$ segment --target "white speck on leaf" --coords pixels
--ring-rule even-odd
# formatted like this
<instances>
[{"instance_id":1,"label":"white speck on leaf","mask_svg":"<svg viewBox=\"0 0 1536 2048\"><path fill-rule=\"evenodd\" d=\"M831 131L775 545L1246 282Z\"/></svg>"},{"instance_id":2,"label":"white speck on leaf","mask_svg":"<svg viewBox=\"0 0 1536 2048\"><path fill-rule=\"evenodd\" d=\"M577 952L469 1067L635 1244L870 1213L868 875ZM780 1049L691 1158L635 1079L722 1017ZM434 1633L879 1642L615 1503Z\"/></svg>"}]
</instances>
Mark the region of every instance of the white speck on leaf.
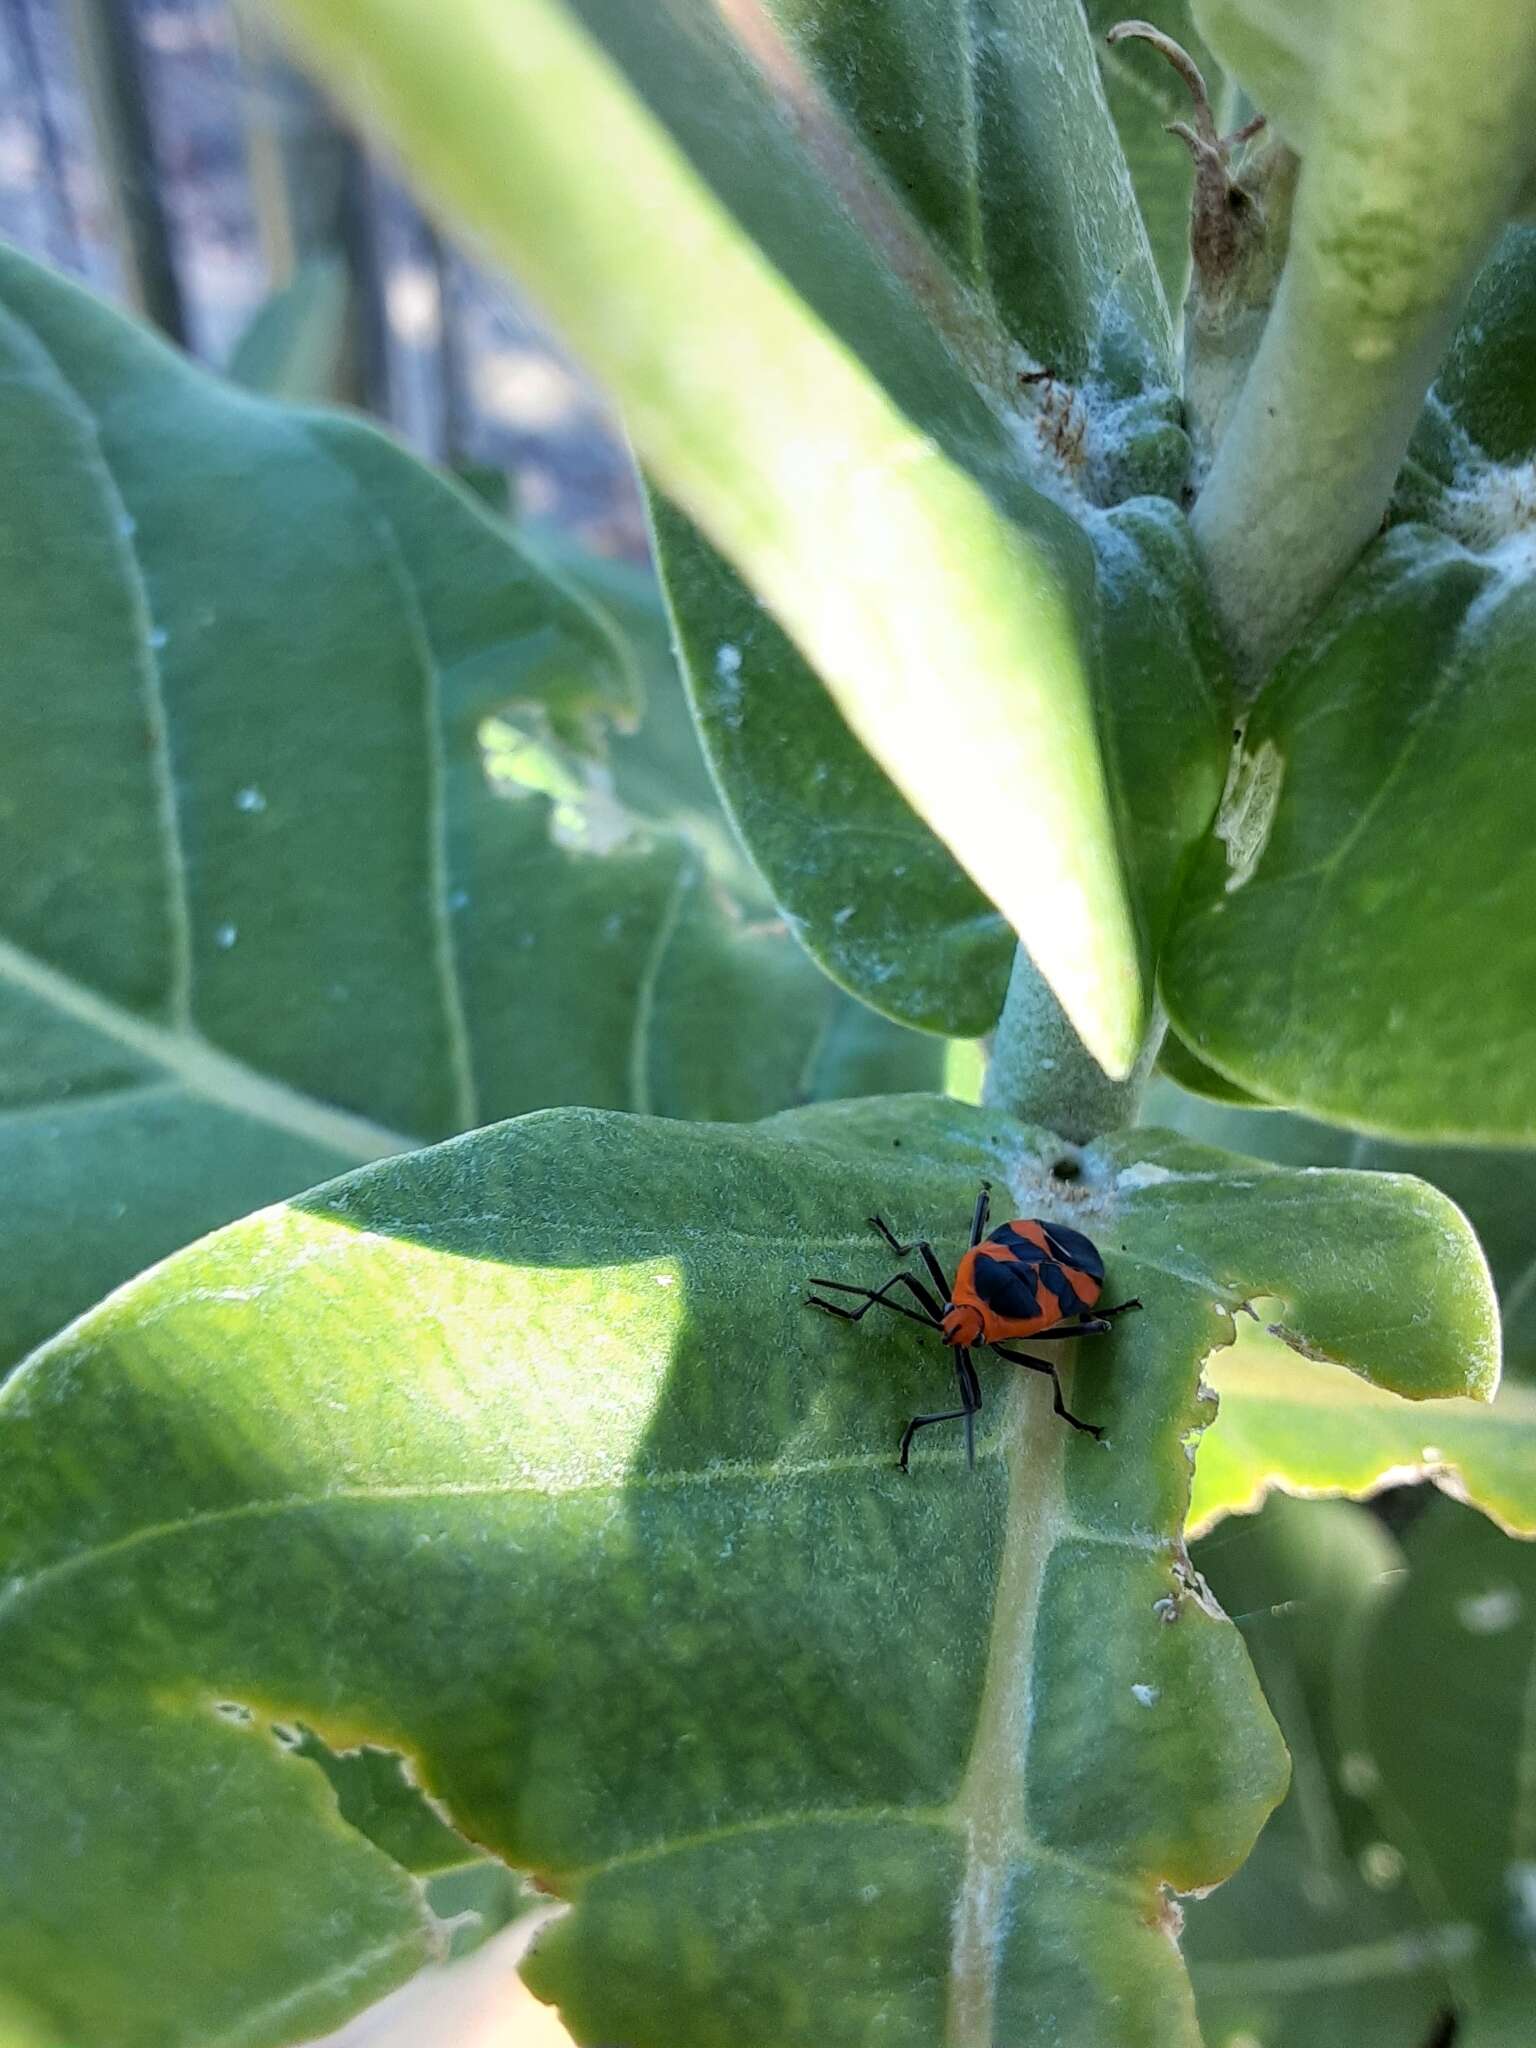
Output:
<instances>
[{"instance_id":1,"label":"white speck on leaf","mask_svg":"<svg viewBox=\"0 0 1536 2048\"><path fill-rule=\"evenodd\" d=\"M1341 1756L1339 1767L1339 1779L1345 1790L1356 1797L1365 1797L1372 1793L1379 1785L1379 1772L1372 1758L1362 1752L1350 1751Z\"/></svg>"},{"instance_id":2,"label":"white speck on leaf","mask_svg":"<svg viewBox=\"0 0 1536 2048\"><path fill-rule=\"evenodd\" d=\"M157 627L150 632L147 637L150 648L158 651L166 646L169 636L167 630L162 627Z\"/></svg>"},{"instance_id":3,"label":"white speck on leaf","mask_svg":"<svg viewBox=\"0 0 1536 2048\"><path fill-rule=\"evenodd\" d=\"M742 657L740 649L732 643L722 643L717 650L715 660L715 670L718 677L725 679L737 676L740 672L742 665Z\"/></svg>"},{"instance_id":4,"label":"white speck on leaf","mask_svg":"<svg viewBox=\"0 0 1536 2048\"><path fill-rule=\"evenodd\" d=\"M234 947L238 938L238 927L233 923L227 922L218 926L214 934L215 943L221 950L228 950Z\"/></svg>"},{"instance_id":5,"label":"white speck on leaf","mask_svg":"<svg viewBox=\"0 0 1536 2048\"><path fill-rule=\"evenodd\" d=\"M1512 1862L1506 1869L1506 1882L1514 1909L1514 1918L1522 1934L1529 1940L1536 1936L1536 1864L1528 1860Z\"/></svg>"},{"instance_id":6,"label":"white speck on leaf","mask_svg":"<svg viewBox=\"0 0 1536 2048\"><path fill-rule=\"evenodd\" d=\"M1384 1841L1377 1841L1368 1845L1361 1853L1359 1863L1362 1874L1369 1885L1375 1890L1390 1890L1400 1882L1405 1872L1405 1863L1402 1854L1394 1845Z\"/></svg>"},{"instance_id":7,"label":"white speck on leaf","mask_svg":"<svg viewBox=\"0 0 1536 2048\"><path fill-rule=\"evenodd\" d=\"M1513 1587L1504 1586L1491 1589L1481 1594L1468 1596L1458 1601L1456 1610L1459 1621L1468 1632L1478 1635L1493 1635L1506 1632L1520 1620L1523 1606L1520 1595Z\"/></svg>"},{"instance_id":8,"label":"white speck on leaf","mask_svg":"<svg viewBox=\"0 0 1536 2048\"><path fill-rule=\"evenodd\" d=\"M1169 1169L1150 1161L1139 1161L1123 1169L1117 1176L1115 1185L1118 1191L1130 1192L1168 1182L1175 1177Z\"/></svg>"},{"instance_id":9,"label":"white speck on leaf","mask_svg":"<svg viewBox=\"0 0 1536 2048\"><path fill-rule=\"evenodd\" d=\"M267 806L267 801L261 790L252 784L241 789L237 794L235 800L236 806L241 812L252 814L263 812Z\"/></svg>"},{"instance_id":10,"label":"white speck on leaf","mask_svg":"<svg viewBox=\"0 0 1536 2048\"><path fill-rule=\"evenodd\" d=\"M1133 1683L1130 1689L1133 1697L1145 1708L1151 1708L1157 1703L1159 1696L1159 1689L1153 1685L1142 1683Z\"/></svg>"},{"instance_id":11,"label":"white speck on leaf","mask_svg":"<svg viewBox=\"0 0 1536 2048\"><path fill-rule=\"evenodd\" d=\"M841 906L833 915L833 924L839 927L843 926L855 915L855 908L852 904Z\"/></svg>"}]
</instances>

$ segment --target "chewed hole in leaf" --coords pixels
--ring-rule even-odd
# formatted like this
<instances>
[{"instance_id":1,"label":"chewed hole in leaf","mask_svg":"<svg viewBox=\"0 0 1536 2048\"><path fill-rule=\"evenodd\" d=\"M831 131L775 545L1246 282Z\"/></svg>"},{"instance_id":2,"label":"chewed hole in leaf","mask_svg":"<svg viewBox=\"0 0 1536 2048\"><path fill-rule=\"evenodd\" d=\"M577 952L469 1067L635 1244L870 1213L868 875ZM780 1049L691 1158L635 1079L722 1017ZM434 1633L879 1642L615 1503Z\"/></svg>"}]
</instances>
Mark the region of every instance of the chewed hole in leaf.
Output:
<instances>
[{"instance_id":1,"label":"chewed hole in leaf","mask_svg":"<svg viewBox=\"0 0 1536 2048\"><path fill-rule=\"evenodd\" d=\"M636 836L637 821L615 793L611 774L605 763L560 741L542 707L518 703L481 722L478 737L487 777L496 793L515 802L537 796L548 800L550 839L565 850L602 854L612 852Z\"/></svg>"}]
</instances>

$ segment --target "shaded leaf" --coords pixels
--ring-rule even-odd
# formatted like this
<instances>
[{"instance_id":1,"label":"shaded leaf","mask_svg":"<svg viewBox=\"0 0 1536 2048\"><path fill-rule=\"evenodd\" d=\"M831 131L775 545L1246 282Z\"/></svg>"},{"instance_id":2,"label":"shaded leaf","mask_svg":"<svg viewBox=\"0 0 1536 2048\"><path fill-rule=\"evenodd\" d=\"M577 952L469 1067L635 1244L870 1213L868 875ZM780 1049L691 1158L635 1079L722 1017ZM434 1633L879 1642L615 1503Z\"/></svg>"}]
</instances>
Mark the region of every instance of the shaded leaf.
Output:
<instances>
[{"instance_id":1,"label":"shaded leaf","mask_svg":"<svg viewBox=\"0 0 1536 2048\"><path fill-rule=\"evenodd\" d=\"M644 814L618 801L598 749L603 721L638 713L637 679L613 630L466 499L355 419L267 404L211 380L69 284L0 254L0 456L13 483L0 505L0 587L6 595L13 742L0 765L0 1165L9 1191L1 1234L0 1359L6 1363L142 1266L233 1216L376 1156L500 1114L572 1099L700 1115L760 1113L803 1098L845 1006L756 899L709 866L728 838L716 812L713 847L693 836L694 809ZM521 721L524 775L487 780L480 742L489 713ZM887 1032L891 1079L931 1083L941 1051ZM676 748L655 757L648 797L659 806ZM882 1051L871 1043L860 1079L878 1085Z\"/></svg>"},{"instance_id":2,"label":"shaded leaf","mask_svg":"<svg viewBox=\"0 0 1536 2048\"><path fill-rule=\"evenodd\" d=\"M727 564L677 510L653 498L653 523L658 557L678 625L679 645L700 729L737 829L797 932L830 974L866 1001L921 1028L975 1038L991 1030L1001 1009L1016 945L1015 935L856 737L820 680Z\"/></svg>"},{"instance_id":3,"label":"shaded leaf","mask_svg":"<svg viewBox=\"0 0 1536 2048\"><path fill-rule=\"evenodd\" d=\"M1225 1609L1237 1619L1293 1760L1292 1786L1240 1873L1213 1896L1187 1906L1184 1943L1208 2042L1251 2040L1270 2048L1307 2048L1346 2041L1353 2048L1420 2048L1450 2001L1445 1969L1469 1947L1461 1929L1431 1924L1397 1871L1369 1852L1374 1832L1345 1787L1333 1716L1333 1658L1338 1635L1357 1606L1376 1597L1402 1566L1399 1549L1371 1515L1341 1503L1302 1504L1277 1498L1255 1519L1197 1545L1194 1559Z\"/></svg>"},{"instance_id":4,"label":"shaded leaf","mask_svg":"<svg viewBox=\"0 0 1536 2048\"><path fill-rule=\"evenodd\" d=\"M1060 376L1075 382L1110 365L1122 379L1134 362L1138 382L1173 382L1173 352L1167 311L1111 120L1078 0L1038 0L983 10L931 6L927 1L767 0L769 8L922 227L940 244L956 276L994 307L1007 333Z\"/></svg>"},{"instance_id":5,"label":"shaded leaf","mask_svg":"<svg viewBox=\"0 0 1536 2048\"><path fill-rule=\"evenodd\" d=\"M1259 1099L1207 1066L1170 1030L1164 1037L1157 1056L1157 1071L1184 1091L1219 1104L1250 1108L1265 1108ZM1177 1123L1178 1119L1155 1112L1148 1117L1153 1122L1168 1121ZM1261 1144L1253 1148L1269 1157L1268 1149Z\"/></svg>"},{"instance_id":6,"label":"shaded leaf","mask_svg":"<svg viewBox=\"0 0 1536 2048\"><path fill-rule=\"evenodd\" d=\"M1242 761L1214 839L1196 867L1163 959L1162 988L1177 1033L1201 1061L1253 1093L1383 1134L1462 1143L1518 1144L1536 1138L1536 930L1524 909L1536 894L1536 858L1520 779L1507 766L1536 752L1536 709L1531 650L1536 643L1536 556L1516 533L1477 549L1411 526L1380 541L1260 697L1246 730Z\"/></svg>"},{"instance_id":7,"label":"shaded leaf","mask_svg":"<svg viewBox=\"0 0 1536 2048\"><path fill-rule=\"evenodd\" d=\"M533 0L508 39L500 6L479 0L431 23L401 0L288 1L285 7L351 94L539 292L624 405L635 446L660 483L748 580L817 670L853 730L1024 939L1090 1047L1117 1074L1128 1070L1141 1036L1142 986L1095 733L1088 675L1094 629L1091 550L1021 443L1017 348L990 308L962 288L763 6L721 10L690 0L642 13L585 0ZM1059 5L1039 23L1032 75L1094 76L1078 9ZM1007 805L976 802L976 786L1008 788ZM938 676L947 679L946 718L932 718ZM1093 232L1084 214L1052 236ZM601 163L585 145L592 132L605 136Z\"/></svg>"},{"instance_id":8,"label":"shaded leaf","mask_svg":"<svg viewBox=\"0 0 1536 2048\"><path fill-rule=\"evenodd\" d=\"M1338 1689L1338 1732L1353 1761L1353 1776L1425 1911L1465 1928L1471 1952L1455 1974L1464 2038L1482 2048L1511 2048L1526 2033L1536 1984L1536 1938L1530 1913L1536 1861L1530 1793L1533 1762L1532 1675L1536 1668L1536 1548L1504 1538L1479 1517L1439 1501L1407 1531L1403 1544L1409 1566L1355 1622Z\"/></svg>"},{"instance_id":9,"label":"shaded leaf","mask_svg":"<svg viewBox=\"0 0 1536 2048\"><path fill-rule=\"evenodd\" d=\"M231 381L261 396L316 403L342 396L340 383L347 356L350 282L346 263L340 256L317 254L305 259L289 282L263 301L233 346L226 369Z\"/></svg>"},{"instance_id":10,"label":"shaded leaf","mask_svg":"<svg viewBox=\"0 0 1536 2048\"><path fill-rule=\"evenodd\" d=\"M553 1111L386 1163L225 1231L135 1282L41 1353L0 1397L3 1619L4 1978L105 2048L174 2048L242 2021L252 2048L313 2032L416 1967L433 1940L417 1890L314 1789L325 1780L270 1739L275 1720L398 1752L463 1833L578 1902L536 1955L532 1976L585 2040L862 2043L877 2010L893 2043L1022 2035L1048 2010L1084 2045L1130 2023L1159 2043L1197 2038L1177 1955L1160 1930L1159 1884L1203 1887L1233 1869L1281 1788L1283 1763L1230 1629L1193 1590L1181 1549L1201 1357L1231 1336L1230 1307L1247 1292L1284 1295L1295 1324L1356 1369L1419 1388L1469 1384L1488 1340L1480 1267L1441 1198L1399 1180L1335 1176L1328 1186L1152 1133L1087 1148L934 1097L806 1110L738 1129ZM877 1208L954 1257L983 1171L1018 1211L1070 1216L1099 1238L1113 1289L1147 1301L1072 1368L1072 1399L1107 1431L1103 1446L1054 1423L1044 1382L988 1362L976 1475L955 1440L924 1443L907 1480L892 1459L904 1417L944 1394L943 1350L908 1325L849 1328L802 1307L807 1270L874 1280L890 1258L860 1220ZM1385 1344L1311 1222L1334 1189L1350 1203L1365 1271L1388 1265L1421 1309L1412 1344ZM164 1964L153 2012L139 1965L151 1931ZM114 1790L129 1779L156 1791L127 1812ZM164 1872L176 1871L183 1911L166 1915Z\"/></svg>"},{"instance_id":11,"label":"shaded leaf","mask_svg":"<svg viewBox=\"0 0 1536 2048\"><path fill-rule=\"evenodd\" d=\"M656 499L653 514L659 554L701 732L738 829L805 944L835 978L882 1012L927 1029L974 1037L991 1029L1000 1010L1014 951L1013 935L858 741L815 675L729 567L676 510ZM1094 547L1096 646L1090 680L1142 959L1149 975L1187 865L1217 811L1230 748L1228 678L1212 629L1186 523L1171 503L1147 497L1083 518ZM929 721L937 727L964 713L945 694Z\"/></svg>"},{"instance_id":12,"label":"shaded leaf","mask_svg":"<svg viewBox=\"0 0 1536 2048\"><path fill-rule=\"evenodd\" d=\"M1536 226L1509 227L1473 286L1462 322L1436 378L1431 403L1445 408L1454 424L1484 459L1496 464L1524 465L1536 446ZM1453 487L1466 481L1453 474L1446 479ZM1464 459L1469 452L1464 446L1455 452Z\"/></svg>"}]
</instances>

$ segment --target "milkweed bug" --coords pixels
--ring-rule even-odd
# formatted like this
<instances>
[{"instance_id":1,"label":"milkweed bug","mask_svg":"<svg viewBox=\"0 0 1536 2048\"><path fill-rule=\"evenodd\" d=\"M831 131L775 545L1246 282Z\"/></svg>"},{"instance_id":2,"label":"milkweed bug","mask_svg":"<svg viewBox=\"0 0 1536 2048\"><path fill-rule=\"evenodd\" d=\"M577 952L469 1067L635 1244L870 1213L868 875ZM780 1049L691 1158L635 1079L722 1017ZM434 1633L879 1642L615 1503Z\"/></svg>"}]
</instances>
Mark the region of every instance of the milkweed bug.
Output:
<instances>
[{"instance_id":1,"label":"milkweed bug","mask_svg":"<svg viewBox=\"0 0 1536 2048\"><path fill-rule=\"evenodd\" d=\"M1075 1429L1100 1439L1103 1429L1072 1414L1066 1405L1055 1364L1008 1348L1004 1340L1022 1338L1057 1342L1110 1330L1112 1317L1143 1307L1137 1298L1095 1312L1104 1279L1103 1259L1088 1237L1073 1229L1038 1219L1015 1219L989 1232L990 1184L983 1181L975 1208L969 1246L962 1256L952 1287L928 1241L902 1244L880 1216L867 1219L898 1257L919 1254L939 1294L904 1269L875 1289L812 1277L809 1286L863 1298L859 1308L846 1308L812 1293L805 1304L854 1323L878 1304L937 1332L952 1351L961 1406L953 1410L912 1416L900 1442L899 1467L906 1472L913 1438L923 1427L963 1419L968 1464L974 1466L974 1418L983 1404L971 1351L987 1345L1005 1360L1048 1375L1053 1384L1054 1412ZM902 1286L916 1299L921 1312L889 1297Z\"/></svg>"}]
</instances>

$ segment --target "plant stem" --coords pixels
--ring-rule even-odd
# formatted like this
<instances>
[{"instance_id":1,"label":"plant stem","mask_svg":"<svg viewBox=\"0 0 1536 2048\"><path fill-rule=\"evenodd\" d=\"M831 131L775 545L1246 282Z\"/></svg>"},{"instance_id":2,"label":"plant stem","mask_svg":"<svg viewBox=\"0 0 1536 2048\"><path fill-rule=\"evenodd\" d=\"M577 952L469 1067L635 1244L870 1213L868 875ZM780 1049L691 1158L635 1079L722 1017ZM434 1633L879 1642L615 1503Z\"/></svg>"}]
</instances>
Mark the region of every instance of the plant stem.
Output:
<instances>
[{"instance_id":1,"label":"plant stem","mask_svg":"<svg viewBox=\"0 0 1536 2048\"><path fill-rule=\"evenodd\" d=\"M1536 13L1525 0L1377 0L1373 7L1343 9L1319 65L1319 103L1302 166L1287 262L1271 318L1193 514L1220 610L1239 659L1257 675L1284 649L1379 526L1411 433L1475 272L1515 196L1531 160L1536 122Z\"/></svg>"},{"instance_id":2,"label":"plant stem","mask_svg":"<svg viewBox=\"0 0 1536 2048\"><path fill-rule=\"evenodd\" d=\"M1165 1021L1159 1014L1145 1038L1128 1077L1114 1081L1087 1050L1045 981L1022 946L1017 951L1004 1007L995 1032L981 1100L1080 1144L1105 1131L1135 1123L1165 1029Z\"/></svg>"}]
</instances>

